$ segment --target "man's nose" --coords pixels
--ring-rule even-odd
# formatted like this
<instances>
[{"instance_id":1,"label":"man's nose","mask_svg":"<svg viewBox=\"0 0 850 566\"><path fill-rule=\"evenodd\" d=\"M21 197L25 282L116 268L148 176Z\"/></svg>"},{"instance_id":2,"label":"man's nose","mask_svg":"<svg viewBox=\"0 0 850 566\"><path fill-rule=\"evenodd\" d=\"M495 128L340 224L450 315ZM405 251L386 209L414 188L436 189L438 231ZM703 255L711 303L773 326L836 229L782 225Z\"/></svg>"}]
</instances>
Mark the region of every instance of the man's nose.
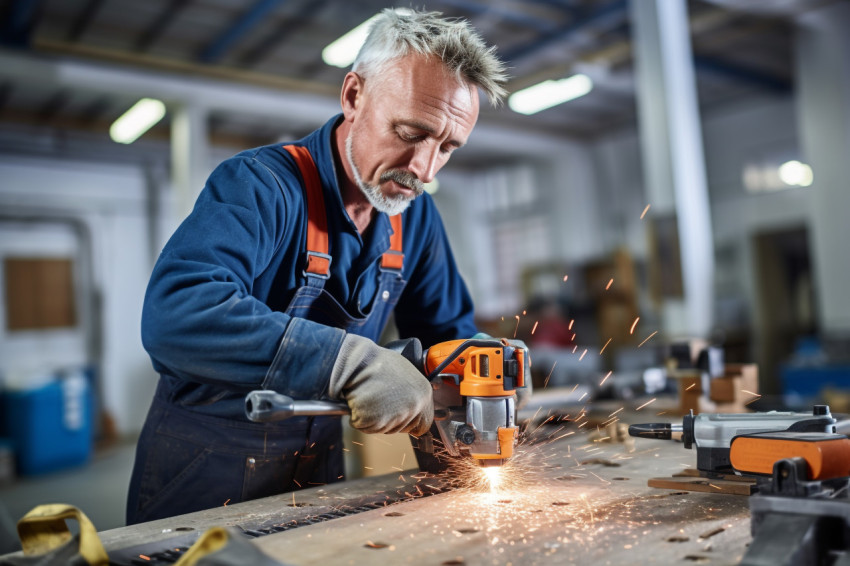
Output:
<instances>
[{"instance_id":1,"label":"man's nose","mask_svg":"<svg viewBox=\"0 0 850 566\"><path fill-rule=\"evenodd\" d=\"M441 167L439 146L428 144L422 144L415 149L408 168L424 183L428 183L432 181Z\"/></svg>"}]
</instances>

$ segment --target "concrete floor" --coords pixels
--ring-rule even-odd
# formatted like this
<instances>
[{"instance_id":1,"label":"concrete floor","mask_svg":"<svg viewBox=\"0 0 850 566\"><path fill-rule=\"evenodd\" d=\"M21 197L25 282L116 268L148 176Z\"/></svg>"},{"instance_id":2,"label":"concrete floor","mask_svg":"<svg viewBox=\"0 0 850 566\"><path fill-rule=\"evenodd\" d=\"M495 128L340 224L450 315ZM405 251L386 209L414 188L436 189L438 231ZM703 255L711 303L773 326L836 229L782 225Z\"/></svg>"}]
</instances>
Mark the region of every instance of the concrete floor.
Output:
<instances>
[{"instance_id":1,"label":"concrete floor","mask_svg":"<svg viewBox=\"0 0 850 566\"><path fill-rule=\"evenodd\" d=\"M95 451L90 461L82 466L39 476L18 478L11 483L0 485L0 554L16 549L8 547L9 543L17 540L13 524L37 505L48 503L67 503L75 506L85 513L98 531L124 526L127 492L134 459L136 438L125 440Z\"/></svg>"}]
</instances>

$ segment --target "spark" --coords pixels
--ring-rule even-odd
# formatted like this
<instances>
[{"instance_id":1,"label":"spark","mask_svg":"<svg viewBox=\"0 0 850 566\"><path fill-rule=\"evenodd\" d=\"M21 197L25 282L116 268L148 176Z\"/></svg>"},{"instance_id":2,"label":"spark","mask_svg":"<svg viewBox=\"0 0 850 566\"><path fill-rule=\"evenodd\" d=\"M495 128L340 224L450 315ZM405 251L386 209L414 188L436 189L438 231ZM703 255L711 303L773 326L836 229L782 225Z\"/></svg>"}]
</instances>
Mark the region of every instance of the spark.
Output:
<instances>
[{"instance_id":1,"label":"spark","mask_svg":"<svg viewBox=\"0 0 850 566\"><path fill-rule=\"evenodd\" d=\"M567 281L568 277L568 275L564 275L563 280L565 282Z\"/></svg>"},{"instance_id":2,"label":"spark","mask_svg":"<svg viewBox=\"0 0 850 566\"><path fill-rule=\"evenodd\" d=\"M653 332L645 339L638 345L638 349L639 348L645 344L648 341L655 335L659 332L657 330Z\"/></svg>"},{"instance_id":3,"label":"spark","mask_svg":"<svg viewBox=\"0 0 850 566\"><path fill-rule=\"evenodd\" d=\"M613 371L614 370L612 370L608 372L601 381L599 385L603 385L608 378L612 375Z\"/></svg>"},{"instance_id":4,"label":"spark","mask_svg":"<svg viewBox=\"0 0 850 566\"><path fill-rule=\"evenodd\" d=\"M534 325L531 331L532 336L535 332L537 328L539 321L535 321Z\"/></svg>"},{"instance_id":5,"label":"spark","mask_svg":"<svg viewBox=\"0 0 850 566\"><path fill-rule=\"evenodd\" d=\"M597 478L602 482L608 484L610 484L613 483L607 480L606 480L593 472L589 470L588 471L588 472Z\"/></svg>"},{"instance_id":6,"label":"spark","mask_svg":"<svg viewBox=\"0 0 850 566\"><path fill-rule=\"evenodd\" d=\"M612 340L612 338L609 338L607 342L605 344L600 351L600 355L601 355L610 343Z\"/></svg>"},{"instance_id":7,"label":"spark","mask_svg":"<svg viewBox=\"0 0 850 566\"><path fill-rule=\"evenodd\" d=\"M656 401L656 398L652 398L652 399L643 404L635 409L637 411L641 410L642 409L648 405Z\"/></svg>"},{"instance_id":8,"label":"spark","mask_svg":"<svg viewBox=\"0 0 850 566\"><path fill-rule=\"evenodd\" d=\"M695 387L696 385L696 383L694 383L690 385L684 390L687 391Z\"/></svg>"},{"instance_id":9,"label":"spark","mask_svg":"<svg viewBox=\"0 0 850 566\"><path fill-rule=\"evenodd\" d=\"M632 324L631 328L630 329L630 334L634 334L634 330L640 318L641 317L636 317L636 318Z\"/></svg>"},{"instance_id":10,"label":"spark","mask_svg":"<svg viewBox=\"0 0 850 566\"><path fill-rule=\"evenodd\" d=\"M517 333L519 324L520 322L520 315L515 315L516 321L516 326L515 328L513 337L516 338Z\"/></svg>"},{"instance_id":11,"label":"spark","mask_svg":"<svg viewBox=\"0 0 850 566\"><path fill-rule=\"evenodd\" d=\"M352 441L352 443L360 446L364 446L364 444L360 442L354 441Z\"/></svg>"},{"instance_id":12,"label":"spark","mask_svg":"<svg viewBox=\"0 0 850 566\"><path fill-rule=\"evenodd\" d=\"M572 353L575 353L577 349L578 346L576 345L575 344L572 350Z\"/></svg>"},{"instance_id":13,"label":"spark","mask_svg":"<svg viewBox=\"0 0 850 566\"><path fill-rule=\"evenodd\" d=\"M544 389L547 387L552 374L557 364L557 361L555 361L551 369L544 382Z\"/></svg>"},{"instance_id":14,"label":"spark","mask_svg":"<svg viewBox=\"0 0 850 566\"><path fill-rule=\"evenodd\" d=\"M573 333L571 337L571 340L574 341L576 337L576 333Z\"/></svg>"},{"instance_id":15,"label":"spark","mask_svg":"<svg viewBox=\"0 0 850 566\"><path fill-rule=\"evenodd\" d=\"M647 204L642 213L640 217L641 221L642 220L650 208L651 204Z\"/></svg>"},{"instance_id":16,"label":"spark","mask_svg":"<svg viewBox=\"0 0 850 566\"><path fill-rule=\"evenodd\" d=\"M609 417L612 417L623 410L624 410L624 407L621 407L609 415Z\"/></svg>"},{"instance_id":17,"label":"spark","mask_svg":"<svg viewBox=\"0 0 850 566\"><path fill-rule=\"evenodd\" d=\"M571 431L557 437L552 440L553 442L565 437L575 434L575 431Z\"/></svg>"},{"instance_id":18,"label":"spark","mask_svg":"<svg viewBox=\"0 0 850 566\"><path fill-rule=\"evenodd\" d=\"M756 393L743 389L740 390L740 391L747 394L759 397L761 396L760 394Z\"/></svg>"},{"instance_id":19,"label":"spark","mask_svg":"<svg viewBox=\"0 0 850 566\"><path fill-rule=\"evenodd\" d=\"M589 394L586 392L584 393L583 393L581 397L579 398L579 402L580 401Z\"/></svg>"},{"instance_id":20,"label":"spark","mask_svg":"<svg viewBox=\"0 0 850 566\"><path fill-rule=\"evenodd\" d=\"M587 349L584 349L584 350L580 357L579 356L579 361L583 361L582 360L586 354L587 353Z\"/></svg>"},{"instance_id":21,"label":"spark","mask_svg":"<svg viewBox=\"0 0 850 566\"><path fill-rule=\"evenodd\" d=\"M607 284L605 288L605 290L609 290L612 285L614 281L614 280L612 277Z\"/></svg>"},{"instance_id":22,"label":"spark","mask_svg":"<svg viewBox=\"0 0 850 566\"><path fill-rule=\"evenodd\" d=\"M571 330L573 329L573 327L575 320L573 319L571 319L569 325L568 324L568 329Z\"/></svg>"},{"instance_id":23,"label":"spark","mask_svg":"<svg viewBox=\"0 0 850 566\"><path fill-rule=\"evenodd\" d=\"M223 506L227 506L231 499L229 497L223 504Z\"/></svg>"},{"instance_id":24,"label":"spark","mask_svg":"<svg viewBox=\"0 0 850 566\"><path fill-rule=\"evenodd\" d=\"M364 469L369 470L373 470L374 468L366 466L364 466Z\"/></svg>"}]
</instances>

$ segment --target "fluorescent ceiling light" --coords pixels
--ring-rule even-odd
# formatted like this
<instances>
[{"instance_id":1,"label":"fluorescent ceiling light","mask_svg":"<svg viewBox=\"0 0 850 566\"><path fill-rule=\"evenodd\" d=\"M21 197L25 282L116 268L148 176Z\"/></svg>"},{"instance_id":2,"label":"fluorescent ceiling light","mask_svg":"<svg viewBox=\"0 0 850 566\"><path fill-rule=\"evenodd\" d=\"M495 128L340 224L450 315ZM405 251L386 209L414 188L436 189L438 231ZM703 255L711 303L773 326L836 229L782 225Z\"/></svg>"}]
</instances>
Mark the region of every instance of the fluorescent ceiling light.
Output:
<instances>
[{"instance_id":1,"label":"fluorescent ceiling light","mask_svg":"<svg viewBox=\"0 0 850 566\"><path fill-rule=\"evenodd\" d=\"M584 95L592 90L592 80L584 74L577 74L568 78L557 80L548 80L516 92L509 97L508 104L510 108L516 112L528 115L536 113L547 108L561 104Z\"/></svg>"},{"instance_id":2,"label":"fluorescent ceiling light","mask_svg":"<svg viewBox=\"0 0 850 566\"><path fill-rule=\"evenodd\" d=\"M782 181L788 185L806 187L811 185L813 181L813 173L810 166L797 160L792 160L782 164L778 170L779 176Z\"/></svg>"},{"instance_id":3,"label":"fluorescent ceiling light","mask_svg":"<svg viewBox=\"0 0 850 566\"><path fill-rule=\"evenodd\" d=\"M354 61L359 51L366 39L371 25L378 16L378 14L370 18L331 43L323 49L322 54L323 61L329 65L344 68L349 67ZM402 15L408 15L414 12L406 8L396 8L395 11Z\"/></svg>"},{"instance_id":4,"label":"fluorescent ceiling light","mask_svg":"<svg viewBox=\"0 0 850 566\"><path fill-rule=\"evenodd\" d=\"M166 111L164 103L156 99L144 98L136 103L111 125L109 133L112 140L119 143L130 144L161 120L165 115Z\"/></svg>"}]
</instances>

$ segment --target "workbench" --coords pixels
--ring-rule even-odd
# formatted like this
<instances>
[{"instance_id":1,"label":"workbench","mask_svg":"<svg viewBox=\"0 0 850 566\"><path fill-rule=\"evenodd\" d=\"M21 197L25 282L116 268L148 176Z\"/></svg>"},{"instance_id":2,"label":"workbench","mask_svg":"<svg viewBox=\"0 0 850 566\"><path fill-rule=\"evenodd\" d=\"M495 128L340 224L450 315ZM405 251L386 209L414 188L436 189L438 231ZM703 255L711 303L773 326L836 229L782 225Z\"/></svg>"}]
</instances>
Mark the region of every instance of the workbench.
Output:
<instances>
[{"instance_id":1,"label":"workbench","mask_svg":"<svg viewBox=\"0 0 850 566\"><path fill-rule=\"evenodd\" d=\"M451 486L474 474L463 472L451 474L448 479L408 471L329 485L104 532L100 536L111 557L119 550L149 554L157 548L185 547L210 526L236 526L267 554L284 563L301 566L346 564L515 565L558 564L738 564L751 538L747 496L651 488L646 484L651 477L668 477L695 466L696 454L678 442L643 439L617 442L576 422L542 424L538 417L503 474L506 485L496 490L484 485Z\"/></svg>"}]
</instances>

